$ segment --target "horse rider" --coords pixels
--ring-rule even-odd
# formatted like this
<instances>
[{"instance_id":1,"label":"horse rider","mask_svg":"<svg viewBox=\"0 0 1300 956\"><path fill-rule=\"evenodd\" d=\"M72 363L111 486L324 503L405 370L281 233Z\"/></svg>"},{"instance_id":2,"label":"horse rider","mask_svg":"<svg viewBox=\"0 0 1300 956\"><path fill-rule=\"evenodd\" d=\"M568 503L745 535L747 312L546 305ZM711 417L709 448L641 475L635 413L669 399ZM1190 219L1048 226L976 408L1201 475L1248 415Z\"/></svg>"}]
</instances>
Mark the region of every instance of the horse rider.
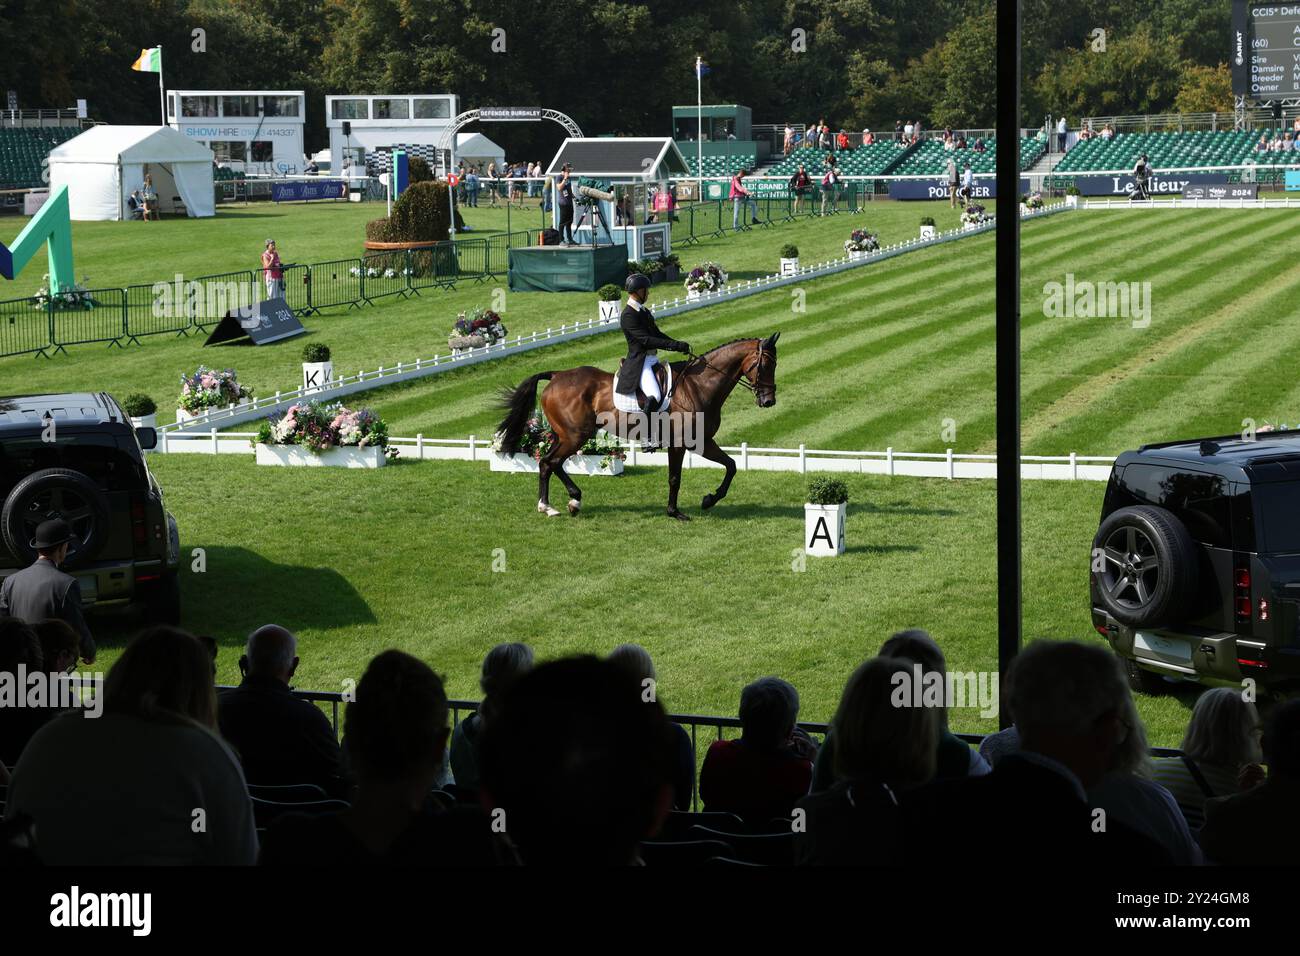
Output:
<instances>
[{"instance_id":1,"label":"horse rider","mask_svg":"<svg viewBox=\"0 0 1300 956\"><path fill-rule=\"evenodd\" d=\"M625 285L628 294L627 303L621 315L620 326L628 344L628 352L616 376L613 390L623 396L631 396L631 401L622 403L623 411L629 406L637 406L648 415L658 410L662 397L654 368L659 362L656 350L661 349L691 354L690 346L686 342L668 338L658 327L651 312L645 305L651 283L647 276L635 272L627 278ZM639 404L635 398L638 382L645 397L645 404ZM653 443L642 443L645 450L655 450Z\"/></svg>"}]
</instances>

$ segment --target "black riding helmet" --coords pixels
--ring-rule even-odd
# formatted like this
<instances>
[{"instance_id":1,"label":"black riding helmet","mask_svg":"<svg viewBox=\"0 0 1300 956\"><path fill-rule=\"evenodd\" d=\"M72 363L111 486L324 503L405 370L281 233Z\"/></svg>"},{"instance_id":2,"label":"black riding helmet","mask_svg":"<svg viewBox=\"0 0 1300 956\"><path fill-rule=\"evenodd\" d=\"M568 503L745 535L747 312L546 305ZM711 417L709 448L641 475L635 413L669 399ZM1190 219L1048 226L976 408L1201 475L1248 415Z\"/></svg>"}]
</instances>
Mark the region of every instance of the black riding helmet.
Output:
<instances>
[{"instance_id":1,"label":"black riding helmet","mask_svg":"<svg viewBox=\"0 0 1300 956\"><path fill-rule=\"evenodd\" d=\"M625 284L625 289L629 293L644 289L648 289L652 284L646 275L639 273L633 273L627 277Z\"/></svg>"}]
</instances>

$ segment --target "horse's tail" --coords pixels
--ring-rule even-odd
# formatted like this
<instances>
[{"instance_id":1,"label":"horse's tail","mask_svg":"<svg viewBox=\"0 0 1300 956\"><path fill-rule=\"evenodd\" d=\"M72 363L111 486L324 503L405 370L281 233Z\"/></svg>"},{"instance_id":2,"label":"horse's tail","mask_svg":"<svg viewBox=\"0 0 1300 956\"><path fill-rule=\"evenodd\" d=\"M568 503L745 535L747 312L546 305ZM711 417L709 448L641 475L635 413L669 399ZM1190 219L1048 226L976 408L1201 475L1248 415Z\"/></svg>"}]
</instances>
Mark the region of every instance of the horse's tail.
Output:
<instances>
[{"instance_id":1,"label":"horse's tail","mask_svg":"<svg viewBox=\"0 0 1300 956\"><path fill-rule=\"evenodd\" d=\"M501 448L504 453L513 454L518 451L518 444L528 420L532 417L535 407L538 381L551 379L555 373L551 370L537 374L523 381L518 387L513 389L506 387L501 390L498 407L506 410L507 414L498 426L497 432L501 435Z\"/></svg>"}]
</instances>

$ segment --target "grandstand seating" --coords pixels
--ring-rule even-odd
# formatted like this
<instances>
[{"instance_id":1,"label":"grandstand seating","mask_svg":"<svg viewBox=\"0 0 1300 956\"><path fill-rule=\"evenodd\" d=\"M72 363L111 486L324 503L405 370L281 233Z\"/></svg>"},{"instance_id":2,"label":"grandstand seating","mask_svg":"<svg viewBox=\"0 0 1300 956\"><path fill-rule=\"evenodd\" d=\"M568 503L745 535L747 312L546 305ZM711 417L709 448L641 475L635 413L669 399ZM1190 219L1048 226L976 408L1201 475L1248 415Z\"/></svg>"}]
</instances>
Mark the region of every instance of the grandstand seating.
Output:
<instances>
[{"instance_id":1,"label":"grandstand seating","mask_svg":"<svg viewBox=\"0 0 1300 956\"><path fill-rule=\"evenodd\" d=\"M881 175L905 152L906 147L893 141L878 142L866 147L859 146L849 150L837 151L835 155L842 173L846 175ZM816 178L822 169L825 152L819 149L807 148L797 148L777 163L763 170L761 176L792 176L802 163L810 176Z\"/></svg>"},{"instance_id":2,"label":"grandstand seating","mask_svg":"<svg viewBox=\"0 0 1300 956\"><path fill-rule=\"evenodd\" d=\"M991 173L995 171L996 157L996 141L990 138L984 151L970 149L948 152L940 139L928 139L910 146L899 143L891 139L835 153L841 172L850 176L916 175L944 176L949 155L953 156L960 167L969 162L975 173ZM819 176L823 166L824 151L812 149L795 149L780 161L760 171L762 176L791 176L802 163L810 175ZM1046 142L1040 139L1027 137L1020 140L1020 170L1026 170L1032 167L1046 150Z\"/></svg>"},{"instance_id":3,"label":"grandstand seating","mask_svg":"<svg viewBox=\"0 0 1300 956\"><path fill-rule=\"evenodd\" d=\"M1265 131L1227 131L1196 130L1180 132L1121 133L1108 140L1099 137L1084 141L1071 148L1055 168L1056 172L1084 173L1105 170L1127 170L1132 168L1138 156L1145 153L1155 169L1236 165L1247 161L1266 162L1284 162L1288 156L1300 159L1296 153L1256 153L1256 145Z\"/></svg>"},{"instance_id":4,"label":"grandstand seating","mask_svg":"<svg viewBox=\"0 0 1300 956\"><path fill-rule=\"evenodd\" d=\"M703 156L703 175L707 177L718 177L730 175L741 168L753 170L757 163L756 151L752 148L735 150L729 155ZM692 176L698 175L698 163L696 153L689 152L690 144L679 144L686 159Z\"/></svg>"},{"instance_id":5,"label":"grandstand seating","mask_svg":"<svg viewBox=\"0 0 1300 956\"><path fill-rule=\"evenodd\" d=\"M52 149L82 132L79 127L1 127L0 132L0 189L38 188L45 185L42 176L42 165Z\"/></svg>"},{"instance_id":6,"label":"grandstand seating","mask_svg":"<svg viewBox=\"0 0 1300 956\"><path fill-rule=\"evenodd\" d=\"M923 175L944 176L949 156L956 160L959 171L968 163L975 174L996 172L996 141L994 137L985 141L987 149L980 151L971 149L946 151L941 140L929 139L918 144L892 168L887 171L894 175ZM1019 145L1019 169L1023 171L1033 167L1046 149L1046 140L1030 137L1021 137Z\"/></svg>"}]
</instances>

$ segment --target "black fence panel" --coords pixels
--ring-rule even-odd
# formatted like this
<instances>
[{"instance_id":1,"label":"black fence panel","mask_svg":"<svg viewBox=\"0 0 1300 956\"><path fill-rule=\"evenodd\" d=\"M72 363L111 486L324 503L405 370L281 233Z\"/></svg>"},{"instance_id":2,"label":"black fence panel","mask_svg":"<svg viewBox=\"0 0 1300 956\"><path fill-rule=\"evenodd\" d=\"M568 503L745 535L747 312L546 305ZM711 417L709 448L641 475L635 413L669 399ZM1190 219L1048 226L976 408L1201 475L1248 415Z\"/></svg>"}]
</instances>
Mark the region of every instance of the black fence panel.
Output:
<instances>
[{"instance_id":1,"label":"black fence panel","mask_svg":"<svg viewBox=\"0 0 1300 956\"><path fill-rule=\"evenodd\" d=\"M159 282L151 285L141 284L129 286L123 289L125 324L128 339L137 342L140 337L162 334L185 334L191 326L189 303L190 294L183 283L170 282Z\"/></svg>"},{"instance_id":2,"label":"black fence panel","mask_svg":"<svg viewBox=\"0 0 1300 956\"><path fill-rule=\"evenodd\" d=\"M243 270L200 277L187 284L187 310L193 327L204 329L215 325L231 310L249 307L266 297L271 291L271 287L265 280L262 271Z\"/></svg>"},{"instance_id":3,"label":"black fence panel","mask_svg":"<svg viewBox=\"0 0 1300 956\"><path fill-rule=\"evenodd\" d=\"M53 334L49 303L32 297L0 302L0 356L11 356L32 353L48 355L53 346Z\"/></svg>"},{"instance_id":4,"label":"black fence panel","mask_svg":"<svg viewBox=\"0 0 1300 956\"><path fill-rule=\"evenodd\" d=\"M360 259L353 258L310 264L309 305L313 310L341 305L356 306L362 301L362 264Z\"/></svg>"},{"instance_id":5,"label":"black fence panel","mask_svg":"<svg viewBox=\"0 0 1300 956\"><path fill-rule=\"evenodd\" d=\"M389 253L381 253L365 256L362 260L362 298L367 301L391 295L407 295L409 290L405 271L409 267L405 250Z\"/></svg>"},{"instance_id":6,"label":"black fence panel","mask_svg":"<svg viewBox=\"0 0 1300 956\"><path fill-rule=\"evenodd\" d=\"M305 314L311 311L310 298L310 267L306 265L293 265L283 268L283 286L284 296L289 307L296 313Z\"/></svg>"},{"instance_id":7,"label":"black fence panel","mask_svg":"<svg viewBox=\"0 0 1300 956\"><path fill-rule=\"evenodd\" d=\"M52 338L56 353L68 346L103 342L121 346L127 337L125 325L125 291L121 289L101 289L62 294L71 297L60 304L57 299L52 311Z\"/></svg>"}]
</instances>

